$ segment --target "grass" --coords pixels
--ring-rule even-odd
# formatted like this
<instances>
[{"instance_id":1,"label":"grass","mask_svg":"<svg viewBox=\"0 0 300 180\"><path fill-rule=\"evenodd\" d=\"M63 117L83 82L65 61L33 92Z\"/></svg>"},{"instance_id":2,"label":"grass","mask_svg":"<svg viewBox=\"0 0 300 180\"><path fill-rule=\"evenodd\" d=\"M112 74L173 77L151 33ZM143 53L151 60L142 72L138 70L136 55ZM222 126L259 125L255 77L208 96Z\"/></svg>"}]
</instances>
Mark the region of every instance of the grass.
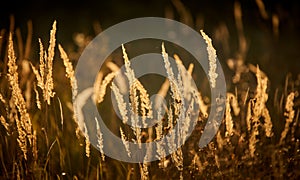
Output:
<instances>
[{"instance_id":1,"label":"grass","mask_svg":"<svg viewBox=\"0 0 300 180\"><path fill-rule=\"evenodd\" d=\"M137 164L121 162L105 156L102 151L103 145L102 133L97 126L97 134L99 151L90 144L88 131L85 122L74 115L72 104L72 94L77 94L76 80L74 76L75 61L72 61L73 57L79 57L80 53L89 42L89 38L83 36L75 41L79 47L77 51L66 50L56 37L57 26L64 28L58 22L54 22L51 29L47 48L44 39L38 39L39 50L31 49L32 35L32 25L28 24L28 35L24 44L17 29L16 31L12 20L9 32L1 33L0 90L0 147L0 179L168 179L172 178L181 179L247 179L256 179L260 178L273 179L297 179L300 175L298 168L300 164L299 134L299 82L288 75L285 83L280 85L282 90L278 89L271 89L268 75L257 64L245 63L246 51L248 45L243 33L240 4L236 1L234 10L240 45L237 58L227 60L227 66L233 73L226 99L226 107L223 121L215 138L205 147L199 150L198 143L205 125L211 100L204 92L198 92L190 94L198 100L200 115L194 130L183 146L178 149L168 156L164 158L164 149L158 147L157 154L161 159L150 163L145 162ZM184 112L193 113L193 106L185 110L182 101L188 97L184 89L192 87L185 83L185 78L195 75L194 64L174 54L180 77L177 77L170 66L167 51L169 46L161 45L162 57L169 80L162 79L158 93L167 99L166 107L160 106L153 109L149 99L150 95L143 81L135 77L134 70L130 65L130 50L125 49L126 43L122 48L123 58L108 62L105 68L100 71L94 86L95 98L100 110L106 112L107 124L122 139L129 156L131 152L126 141L133 141L140 143L158 140L172 129ZM122 124L113 111L108 98L111 93L115 96L123 121L129 121L133 124L137 123L135 115L139 114L143 117L154 117L160 120L154 128L133 128ZM133 85L129 87L130 95L130 105L124 102L122 94L124 90L111 82L120 64L125 64L126 78ZM216 76L214 69L215 58L217 54L209 37L201 31L208 45L207 51L209 55L210 69L209 80L202 83L214 85ZM190 21L190 14L179 1L174 1L177 8L181 9L180 14L185 21ZM39 59L32 59L29 55L31 51L39 55ZM184 130L188 129L183 123L181 140L185 139ZM262 1L257 1L263 15ZM271 91L276 91L274 97L269 96ZM182 69L186 69L189 75L182 73ZM173 139L169 139L168 143L172 144ZM85 93L94 92L90 90Z\"/></svg>"}]
</instances>

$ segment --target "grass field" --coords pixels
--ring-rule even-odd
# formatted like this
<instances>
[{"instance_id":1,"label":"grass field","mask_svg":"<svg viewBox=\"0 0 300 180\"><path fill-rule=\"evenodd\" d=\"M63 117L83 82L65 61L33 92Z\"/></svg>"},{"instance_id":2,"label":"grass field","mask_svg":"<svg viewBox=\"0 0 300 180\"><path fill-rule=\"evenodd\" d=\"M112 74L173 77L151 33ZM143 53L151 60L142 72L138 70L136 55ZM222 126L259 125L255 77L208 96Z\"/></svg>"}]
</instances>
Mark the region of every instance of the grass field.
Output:
<instances>
[{"instance_id":1,"label":"grass field","mask_svg":"<svg viewBox=\"0 0 300 180\"><path fill-rule=\"evenodd\" d=\"M73 32L71 42L59 39L57 34L66 26L58 20L46 25L48 32L33 32L34 21L27 19L27 26L18 27L14 16L9 16L9 26L0 30L0 179L176 179L298 179L300 175L300 145L299 114L300 100L299 95L300 75L297 50L285 50L299 48L299 46L292 47L286 42L294 40L285 37L291 25L286 19L288 15L280 5L277 11L268 11L268 7L260 0L254 1L256 16L261 25L255 28L246 23L249 13L242 2L236 1L232 5L231 20L233 24L220 23L215 26L209 26L204 16L197 16L178 0L172 0L172 6L165 7L165 17L183 22L198 31L204 29L216 50L217 55L224 69L227 87L226 107L224 117L217 134L207 146L200 149L198 143L206 123L211 101L208 88L209 80L199 78L197 64L182 56L174 58L178 67L184 67L197 83L197 97L200 103L200 113L194 130L183 146L165 158L149 163L128 163L119 161L106 156L90 144L89 135L79 128L87 126L74 116L72 101L72 91L76 90L76 81L74 70L81 53L91 40L102 31L99 20L90 25L94 32ZM153 84L147 82L147 78L131 79L135 75L130 73L125 77L135 83L130 92L131 111L146 117L158 112L149 105L149 90L162 92L167 100L166 114L159 116L160 122L155 127L139 130L122 124L113 109L110 100L111 93L117 97L122 90L113 84L112 80L120 66L127 63L127 71L131 73L130 60L134 45L144 50L147 47L140 44L133 44L118 48L100 71L94 86L95 99L100 113L104 114L106 123L114 133L124 140L132 140L138 143L158 140L174 126L182 108L181 98L186 99L175 89L186 86L178 79L173 84L163 78L154 76L149 77ZM157 41L160 53L167 53L172 56L177 52L169 51ZM168 60L163 58L169 79L173 78L167 65ZM122 98L116 98L122 113ZM276 55L276 51L284 45L288 46ZM47 37L35 38L40 34L47 34ZM101 150L101 140L98 135L99 145ZM294 28L300 27L295 21ZM163 152L157 150L160 156Z\"/></svg>"}]
</instances>

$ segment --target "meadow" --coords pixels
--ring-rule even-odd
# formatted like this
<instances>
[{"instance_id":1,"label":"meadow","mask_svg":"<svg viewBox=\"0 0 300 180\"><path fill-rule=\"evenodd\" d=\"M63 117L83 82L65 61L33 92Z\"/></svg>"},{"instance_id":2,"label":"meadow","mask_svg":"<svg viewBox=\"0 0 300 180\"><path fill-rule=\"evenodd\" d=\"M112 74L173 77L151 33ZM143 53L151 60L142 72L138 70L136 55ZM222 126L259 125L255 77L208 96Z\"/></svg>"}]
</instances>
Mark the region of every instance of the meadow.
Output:
<instances>
[{"instance_id":1,"label":"meadow","mask_svg":"<svg viewBox=\"0 0 300 180\"><path fill-rule=\"evenodd\" d=\"M243 25L242 6L237 0L233 5L232 17L235 23L235 36L229 34L230 27L222 23L215 30L205 29L203 16L194 19L192 15L180 1L173 0L173 9L166 8L165 18L176 19L196 29L206 40L210 57L218 56L226 76L227 92L224 117L216 135L206 147L199 148L198 143L206 123L211 103L215 101L210 96L208 87L211 82L201 74L198 65L184 55L177 55L176 48L172 49L170 44L155 40L159 48L155 50L161 54L168 78L154 76L139 79L135 77L129 61L136 45L143 50L144 46L133 44L119 47L100 70L94 84L94 99L100 113L104 114L107 125L114 133L122 139L128 154L132 153L126 146L126 141L141 143L158 140L175 126L182 114L184 108L181 100L186 99L190 96L195 97L198 103L199 113L195 128L183 145L165 158L163 149L157 149L157 154L161 157L158 161L138 163L127 163L110 158L101 151L103 144L100 131L97 131L98 149L91 144L84 121L78 120L74 113L72 97L77 87L74 73L78 59L85 48L97 34L101 33L101 22L97 21L90 26L94 29L93 35L74 31L73 41L63 44L57 36L58 31L65 27L58 20L50 24L47 38L34 39L33 24L29 19L26 27L16 27L14 15L9 17L10 27L0 31L0 179L177 179L296 179L300 177L300 147L299 113L300 101L299 97L300 75L294 71L285 73L283 82L278 80L279 76L273 67L265 69L269 55L258 57L248 53L254 45L247 37L247 25ZM134 117L127 117L125 112L129 111L142 116L156 117L160 121L154 127L139 129L123 125L112 108L111 94L115 96L122 118L135 123ZM275 39L280 39L280 14L269 14L265 11L263 1L257 0L257 11L260 18L271 25L264 28ZM127 73L124 78L135 83L130 88L130 104L126 110L122 96L122 88L112 83L121 65L125 65ZM152 109L149 92L151 88L167 99L165 109ZM180 76L175 76L169 65L168 55L174 57ZM193 94L184 90L194 88L184 81L190 77L194 77L199 89L193 89ZM191 108L185 111L191 114L195 111ZM180 68L185 69L188 74L181 73ZM152 86L146 80L151 80L156 84ZM229 42L236 39L234 47ZM251 57L257 57L256 61L251 61ZM181 138L186 139L183 133Z\"/></svg>"}]
</instances>

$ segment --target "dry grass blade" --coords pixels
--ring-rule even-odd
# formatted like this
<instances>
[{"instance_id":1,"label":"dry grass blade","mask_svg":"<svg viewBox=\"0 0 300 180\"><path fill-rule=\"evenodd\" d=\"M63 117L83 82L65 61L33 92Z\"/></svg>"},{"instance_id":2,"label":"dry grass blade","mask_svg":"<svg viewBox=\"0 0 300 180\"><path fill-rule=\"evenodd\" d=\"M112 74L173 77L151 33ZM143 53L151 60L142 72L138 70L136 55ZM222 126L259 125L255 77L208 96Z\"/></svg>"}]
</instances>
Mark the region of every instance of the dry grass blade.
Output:
<instances>
[{"instance_id":1,"label":"dry grass blade","mask_svg":"<svg viewBox=\"0 0 300 180\"><path fill-rule=\"evenodd\" d=\"M124 101L123 95L120 92L119 88L113 83L112 82L111 88L116 99L117 104L120 114L122 118L123 123L126 124L128 122L127 109L127 105Z\"/></svg>"},{"instance_id":2,"label":"dry grass blade","mask_svg":"<svg viewBox=\"0 0 300 180\"><path fill-rule=\"evenodd\" d=\"M113 80L115 76L115 72L113 72L109 73L108 75L106 75L101 84L98 91L96 92L95 93L96 98L95 96L95 98L97 103L99 103L103 102L105 94L106 94L106 90L109 83Z\"/></svg>"},{"instance_id":3,"label":"dry grass blade","mask_svg":"<svg viewBox=\"0 0 300 180\"><path fill-rule=\"evenodd\" d=\"M172 94L171 95L172 99L176 102L183 102L183 95L181 94L179 89L183 89L184 88L180 88L180 84L177 81L175 77L169 60L168 55L168 54L165 49L164 43L163 42L161 46L162 48L162 56L164 61L165 67L165 69L167 73L171 89ZM180 108L183 107L181 103L176 103L174 108L175 108L174 114L180 114L180 112L186 112L184 111L180 111Z\"/></svg>"},{"instance_id":4,"label":"dry grass blade","mask_svg":"<svg viewBox=\"0 0 300 180\"><path fill-rule=\"evenodd\" d=\"M127 153L130 158L131 156L131 152L129 148L129 143L126 139L126 134L125 136L124 132L120 126L120 132L122 141Z\"/></svg>"},{"instance_id":5,"label":"dry grass blade","mask_svg":"<svg viewBox=\"0 0 300 180\"><path fill-rule=\"evenodd\" d=\"M209 67L208 74L210 83L212 88L215 88L216 84L216 79L218 76L218 74L216 72L217 66L216 62L217 58L216 51L213 46L212 43L211 39L205 34L203 30L200 31L207 45L208 58L209 62Z\"/></svg>"},{"instance_id":6,"label":"dry grass blade","mask_svg":"<svg viewBox=\"0 0 300 180\"><path fill-rule=\"evenodd\" d=\"M162 138L163 134L163 124L161 120L163 116L162 115L161 110L162 112L162 108L160 105L157 111L157 119L159 120L157 126L155 128L156 136L156 140L158 141ZM162 163L165 159L165 155L166 153L164 148L163 143L158 143L157 146L157 151L156 149L157 155L156 157L162 161Z\"/></svg>"},{"instance_id":7,"label":"dry grass blade","mask_svg":"<svg viewBox=\"0 0 300 180\"><path fill-rule=\"evenodd\" d=\"M259 11L261 15L265 20L268 19L268 13L266 11L264 3L262 0L255 0L256 3L259 9Z\"/></svg>"},{"instance_id":8,"label":"dry grass blade","mask_svg":"<svg viewBox=\"0 0 300 180\"><path fill-rule=\"evenodd\" d=\"M97 75L93 86L94 90L94 93L93 100L96 104L96 102L101 102L98 100L100 95L100 91L101 85L103 78L104 75L102 71L99 71Z\"/></svg>"},{"instance_id":9,"label":"dry grass blade","mask_svg":"<svg viewBox=\"0 0 300 180\"><path fill-rule=\"evenodd\" d=\"M181 148L178 148L175 152L171 154L172 160L174 161L175 165L180 173L180 179L183 179L182 173L184 165L183 167L183 153Z\"/></svg>"},{"instance_id":10,"label":"dry grass blade","mask_svg":"<svg viewBox=\"0 0 300 180\"><path fill-rule=\"evenodd\" d=\"M148 180L149 179L149 175L148 166L146 163L140 163L139 166L140 168L141 180Z\"/></svg>"},{"instance_id":11,"label":"dry grass blade","mask_svg":"<svg viewBox=\"0 0 300 180\"><path fill-rule=\"evenodd\" d=\"M39 38L40 52L40 61L39 72L32 64L31 66L34 73L37 79L38 83L37 85L42 89L44 101L46 101L49 106L51 103L49 98L54 97L55 92L53 91L54 87L53 76L53 62L55 51L55 47L56 37L55 39L56 31L56 21L54 21L52 28L50 32L50 39L49 43L48 52L45 52L44 49L43 45L40 39Z\"/></svg>"},{"instance_id":12,"label":"dry grass blade","mask_svg":"<svg viewBox=\"0 0 300 180\"><path fill-rule=\"evenodd\" d=\"M38 155L37 139L37 134L35 129L33 132L33 138L32 153L34 162L34 166L36 166L37 165Z\"/></svg>"},{"instance_id":13,"label":"dry grass blade","mask_svg":"<svg viewBox=\"0 0 300 180\"><path fill-rule=\"evenodd\" d=\"M260 70L258 66L253 71L254 67L255 66L251 66L249 70L256 72L257 85L255 94L254 99L250 100L247 115L247 122L248 130L252 129L251 136L250 134L249 146L250 154L252 157L254 156L255 146L258 141L257 136L259 133L259 126L261 126L260 118L263 118L265 122L263 126L265 130L265 133L267 137L271 137L273 135L272 130L272 124L271 119L269 115L269 112L266 106L266 103L268 99L267 88L268 79L266 75L262 72Z\"/></svg>"},{"instance_id":14,"label":"dry grass blade","mask_svg":"<svg viewBox=\"0 0 300 180\"><path fill-rule=\"evenodd\" d=\"M181 20L180 21L189 26L192 27L194 26L193 18L192 14L191 14L180 0L173 0L171 1L178 12L180 16Z\"/></svg>"},{"instance_id":15,"label":"dry grass blade","mask_svg":"<svg viewBox=\"0 0 300 180\"><path fill-rule=\"evenodd\" d=\"M227 94L226 103L225 117L226 131L225 136L228 137L232 136L233 134L233 122L231 112L230 101L231 97L229 97L233 94Z\"/></svg>"},{"instance_id":16,"label":"dry grass blade","mask_svg":"<svg viewBox=\"0 0 300 180\"><path fill-rule=\"evenodd\" d=\"M226 131L225 136L228 137L232 136L234 131L233 127L234 125L232 117L231 110L233 110L234 115L237 116L239 114L240 110L239 106L238 105L238 101L235 95L231 93L227 93L226 104L225 117Z\"/></svg>"},{"instance_id":17,"label":"dry grass blade","mask_svg":"<svg viewBox=\"0 0 300 180\"><path fill-rule=\"evenodd\" d=\"M6 102L6 100L4 99L2 94L0 92L0 100L4 105Z\"/></svg>"},{"instance_id":18,"label":"dry grass blade","mask_svg":"<svg viewBox=\"0 0 300 180\"><path fill-rule=\"evenodd\" d=\"M48 104L50 105L50 98L54 96L54 91L53 93L54 86L52 72L53 74L53 61L55 52L55 48L56 36L55 38L56 32L56 21L54 21L52 28L52 29L50 32L50 38L48 50L47 57L47 61L45 58L45 60L47 64L47 72L45 84L46 92L46 97L45 95Z\"/></svg>"},{"instance_id":19,"label":"dry grass blade","mask_svg":"<svg viewBox=\"0 0 300 180\"><path fill-rule=\"evenodd\" d=\"M21 150L23 153L24 159L27 160L27 135L26 130L25 132L22 126L23 123L22 122L19 118L17 114L14 115L16 125L18 132L18 136L17 141Z\"/></svg>"},{"instance_id":20,"label":"dry grass blade","mask_svg":"<svg viewBox=\"0 0 300 180\"><path fill-rule=\"evenodd\" d=\"M90 149L91 143L90 142L88 130L86 126L86 124L84 124L84 130L85 144L85 149L86 157L90 157Z\"/></svg>"},{"instance_id":21,"label":"dry grass blade","mask_svg":"<svg viewBox=\"0 0 300 180\"><path fill-rule=\"evenodd\" d=\"M124 45L122 45L123 59L124 59L125 67L125 74L128 79L129 83L130 110L131 122L133 126L132 129L138 143L141 148L141 129L138 128L139 110L139 104L142 115L142 125L145 126L147 125L145 121L146 117L147 116L152 117L152 107L151 102L149 98L149 95L146 90L141 83L135 76L134 70L131 68L129 59L125 49ZM138 97L138 93L139 91L139 95Z\"/></svg>"},{"instance_id":22,"label":"dry grass blade","mask_svg":"<svg viewBox=\"0 0 300 180\"><path fill-rule=\"evenodd\" d=\"M69 59L68 56L60 44L58 45L61 57L63 60L64 65L66 69L67 76L70 80L72 90L73 94L73 99L77 94L77 82L75 76L75 74L72 64Z\"/></svg>"},{"instance_id":23,"label":"dry grass blade","mask_svg":"<svg viewBox=\"0 0 300 180\"><path fill-rule=\"evenodd\" d=\"M105 157L103 149L104 145L103 141L103 137L100 127L99 123L97 118L95 117L96 128L97 132L97 147L98 147L101 154L102 161L105 161Z\"/></svg>"},{"instance_id":24,"label":"dry grass blade","mask_svg":"<svg viewBox=\"0 0 300 180\"><path fill-rule=\"evenodd\" d=\"M34 91L36 94L36 104L39 110L40 109L41 111L41 103L39 97L39 93L37 89L36 85L34 85Z\"/></svg>"},{"instance_id":25,"label":"dry grass blade","mask_svg":"<svg viewBox=\"0 0 300 180\"><path fill-rule=\"evenodd\" d=\"M32 125L31 120L26 107L26 103L24 97L23 97L21 88L19 86L19 81L17 68L18 68L16 64L16 58L14 50L13 43L12 35L11 33L9 37L8 52L8 75L7 73L9 83L12 91L12 99L14 103L14 104L17 108L20 115L20 122L16 121L18 128L19 134L19 138L18 140L24 153L25 156L26 154L26 141L25 139L27 138L31 146L32 142Z\"/></svg>"},{"instance_id":26,"label":"dry grass blade","mask_svg":"<svg viewBox=\"0 0 300 180\"><path fill-rule=\"evenodd\" d=\"M152 116L152 107L148 92L147 91L142 84L135 76L134 71L130 66L130 62L129 60L126 52L124 46L122 46L124 62L125 62L126 74L127 78L128 77L130 87L130 91L131 103L134 105L132 106L138 107L139 103L138 98L140 99L141 112L143 117L145 117L147 116L151 118ZM138 113L138 112L135 108L131 110L134 113ZM139 92L139 97L137 97L137 92ZM145 125L146 125L144 121L143 123Z\"/></svg>"},{"instance_id":27,"label":"dry grass blade","mask_svg":"<svg viewBox=\"0 0 300 180\"><path fill-rule=\"evenodd\" d=\"M294 104L293 100L294 101L295 94L296 93L292 92L287 96L285 108L285 113L284 115L286 116L286 120L285 127L282 133L281 132L280 144L282 144L290 128L290 125L293 121L295 114L295 110L293 109L294 105Z\"/></svg>"},{"instance_id":28,"label":"dry grass blade","mask_svg":"<svg viewBox=\"0 0 300 180\"><path fill-rule=\"evenodd\" d=\"M130 62L124 46L125 45L122 45L122 49L123 57L125 65L125 70L126 70L125 74L129 82L129 92L130 102L129 104L131 120L132 126L133 124L132 129L137 140L139 144L141 143L140 140L140 128L139 130L137 125L138 121L138 112L139 102L137 94L137 92L135 84L136 79L135 76L134 71L130 66Z\"/></svg>"},{"instance_id":29,"label":"dry grass blade","mask_svg":"<svg viewBox=\"0 0 300 180\"><path fill-rule=\"evenodd\" d=\"M2 125L6 130L7 132L9 129L9 125L6 121L4 117L1 115L0 116L0 121Z\"/></svg>"}]
</instances>

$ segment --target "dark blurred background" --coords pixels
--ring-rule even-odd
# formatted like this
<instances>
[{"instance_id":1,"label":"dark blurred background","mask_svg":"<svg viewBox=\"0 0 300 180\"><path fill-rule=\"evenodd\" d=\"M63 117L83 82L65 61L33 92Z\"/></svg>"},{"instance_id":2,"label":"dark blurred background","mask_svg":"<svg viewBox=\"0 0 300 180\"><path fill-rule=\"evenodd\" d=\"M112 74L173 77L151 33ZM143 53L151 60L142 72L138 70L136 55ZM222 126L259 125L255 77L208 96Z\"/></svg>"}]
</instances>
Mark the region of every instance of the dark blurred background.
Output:
<instances>
[{"instance_id":1,"label":"dark blurred background","mask_svg":"<svg viewBox=\"0 0 300 180\"><path fill-rule=\"evenodd\" d=\"M164 17L167 9L173 11L175 20L180 20L180 17L172 1L168 0L145 1L137 0L132 0L122 1L118 0L96 1L89 0L85 1L80 1L76 0L72 1L44 0L32 0L30 1L7 1L7 5L2 4L0 15L0 29L4 28L8 29L10 15L14 15L16 27L20 27L24 39L26 38L27 26L27 21L32 19L33 29L33 46L37 45L37 38L48 39L50 29L54 20L57 20L57 42L64 44L72 42L74 33L81 32L88 34L93 35L93 23L96 21L101 24L103 30L115 24L132 18L149 16ZM267 19L261 16L259 9L255 0L240 1L241 7L244 33L248 46L245 61L254 64L259 64L261 69L265 71L275 85L283 83L285 77L289 72L296 76L300 71L300 7L298 1L282 1L276 0L268 1L264 0L265 9L269 18ZM212 37L220 60L224 62L229 58L234 58L235 54L238 50L238 34L235 22L234 13L234 0L221 1L221 0L187 0L182 2L185 7L191 14L194 21L201 20L194 27L198 32L199 28L204 28L205 32ZM230 53L225 55L223 52L224 48L216 41L214 41L216 29L225 24L228 29L229 37L229 45ZM272 17L275 13L279 18L278 36L274 35L272 27Z\"/></svg>"}]
</instances>

